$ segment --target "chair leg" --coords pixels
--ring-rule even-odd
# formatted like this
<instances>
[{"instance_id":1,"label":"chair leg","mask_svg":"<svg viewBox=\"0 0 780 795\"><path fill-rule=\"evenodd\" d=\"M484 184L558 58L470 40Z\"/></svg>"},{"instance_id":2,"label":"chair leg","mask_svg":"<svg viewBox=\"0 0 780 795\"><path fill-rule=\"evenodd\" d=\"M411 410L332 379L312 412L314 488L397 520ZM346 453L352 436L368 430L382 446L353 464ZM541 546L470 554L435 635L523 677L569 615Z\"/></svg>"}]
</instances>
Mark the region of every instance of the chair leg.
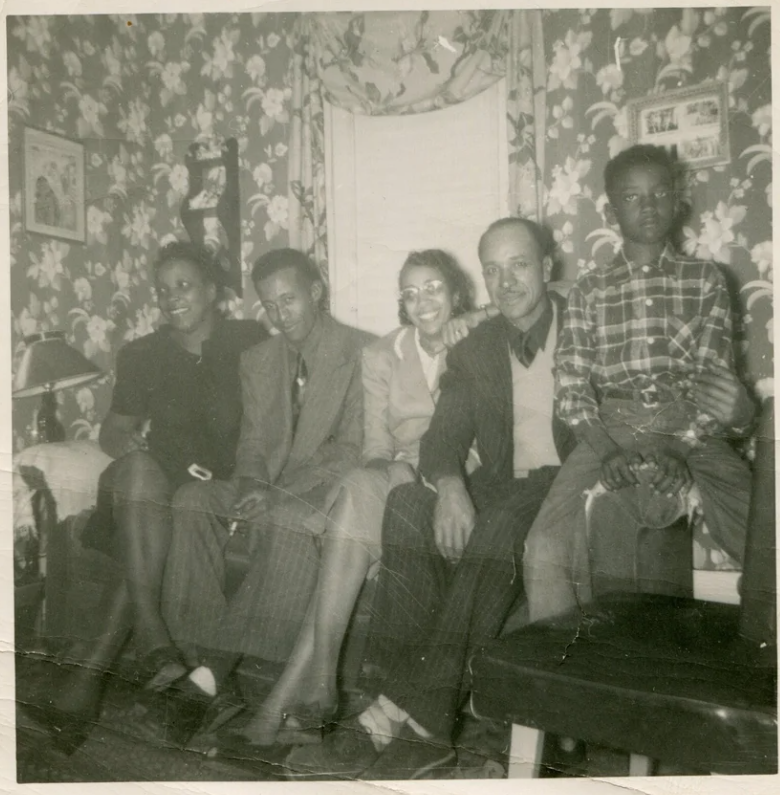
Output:
<instances>
[{"instance_id":1,"label":"chair leg","mask_svg":"<svg viewBox=\"0 0 780 795\"><path fill-rule=\"evenodd\" d=\"M508 769L508 778L538 778L540 774L542 755L544 744L544 731L523 726L514 723L512 727Z\"/></svg>"},{"instance_id":2,"label":"chair leg","mask_svg":"<svg viewBox=\"0 0 780 795\"><path fill-rule=\"evenodd\" d=\"M643 755L631 753L629 761L629 776L650 776L654 775L655 765L655 760Z\"/></svg>"}]
</instances>

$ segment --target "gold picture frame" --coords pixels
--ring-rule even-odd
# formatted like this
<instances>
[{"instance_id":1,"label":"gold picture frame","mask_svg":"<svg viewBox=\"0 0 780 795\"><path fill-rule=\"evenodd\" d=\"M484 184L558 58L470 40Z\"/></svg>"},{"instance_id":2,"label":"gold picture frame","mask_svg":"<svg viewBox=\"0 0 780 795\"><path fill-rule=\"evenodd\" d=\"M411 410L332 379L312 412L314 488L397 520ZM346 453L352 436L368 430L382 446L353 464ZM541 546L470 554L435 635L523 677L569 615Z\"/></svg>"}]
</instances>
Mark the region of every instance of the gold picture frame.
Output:
<instances>
[{"instance_id":1,"label":"gold picture frame","mask_svg":"<svg viewBox=\"0 0 780 795\"><path fill-rule=\"evenodd\" d=\"M627 102L629 136L631 143L651 144L665 147L675 154L681 164L689 168L704 168L727 164L731 161L728 118L728 85L724 82L710 81L696 85Z\"/></svg>"}]
</instances>

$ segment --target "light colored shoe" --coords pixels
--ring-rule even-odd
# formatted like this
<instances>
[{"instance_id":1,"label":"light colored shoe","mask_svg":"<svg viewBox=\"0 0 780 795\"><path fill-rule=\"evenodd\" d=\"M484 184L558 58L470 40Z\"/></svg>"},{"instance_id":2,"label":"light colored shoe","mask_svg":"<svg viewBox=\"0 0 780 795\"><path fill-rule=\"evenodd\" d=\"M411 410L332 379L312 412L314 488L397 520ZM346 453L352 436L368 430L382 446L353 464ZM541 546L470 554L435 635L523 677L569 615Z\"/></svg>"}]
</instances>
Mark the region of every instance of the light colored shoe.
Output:
<instances>
[{"instance_id":1,"label":"light colored shoe","mask_svg":"<svg viewBox=\"0 0 780 795\"><path fill-rule=\"evenodd\" d=\"M312 780L355 779L376 761L379 755L369 734L356 718L350 718L326 736L320 745L301 746L292 750L286 760L286 777L290 780Z\"/></svg>"}]
</instances>

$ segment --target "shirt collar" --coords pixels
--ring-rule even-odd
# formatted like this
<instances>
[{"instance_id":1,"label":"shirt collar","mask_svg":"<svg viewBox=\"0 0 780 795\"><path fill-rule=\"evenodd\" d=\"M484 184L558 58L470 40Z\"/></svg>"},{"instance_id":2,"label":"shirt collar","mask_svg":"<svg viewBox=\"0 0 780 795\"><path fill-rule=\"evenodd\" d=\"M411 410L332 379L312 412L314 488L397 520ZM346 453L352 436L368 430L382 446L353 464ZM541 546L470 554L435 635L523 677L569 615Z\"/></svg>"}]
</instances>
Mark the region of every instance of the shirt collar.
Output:
<instances>
[{"instance_id":1,"label":"shirt collar","mask_svg":"<svg viewBox=\"0 0 780 795\"><path fill-rule=\"evenodd\" d=\"M538 351L544 348L546 343L553 318L553 312L552 303L548 296L545 296L545 303L542 313L531 328L526 331L518 329L505 319L505 326L510 347L517 354L520 361L526 360L526 366L530 365ZM520 355L520 351L524 351L525 357Z\"/></svg>"},{"instance_id":2,"label":"shirt collar","mask_svg":"<svg viewBox=\"0 0 780 795\"><path fill-rule=\"evenodd\" d=\"M188 351L176 342L173 336L174 328L169 324L164 324L159 327L158 331L164 336L166 343L172 346L186 355L197 359L202 357L215 343L220 337L223 334L227 319L221 312L215 312L213 326L211 335L203 341L200 355Z\"/></svg>"},{"instance_id":3,"label":"shirt collar","mask_svg":"<svg viewBox=\"0 0 780 795\"><path fill-rule=\"evenodd\" d=\"M415 327L414 330L414 339L417 350L420 356L431 361L439 359L446 349L443 346L442 349L436 353L432 355L427 352L422 345L420 335L419 329Z\"/></svg>"},{"instance_id":4,"label":"shirt collar","mask_svg":"<svg viewBox=\"0 0 780 795\"><path fill-rule=\"evenodd\" d=\"M673 247L668 243L666 243L657 261L653 264L649 266L652 270L660 271L672 278L678 278L678 257ZM628 259L622 247L614 259L612 269L619 283L630 279L631 274L640 268L633 261Z\"/></svg>"}]
</instances>

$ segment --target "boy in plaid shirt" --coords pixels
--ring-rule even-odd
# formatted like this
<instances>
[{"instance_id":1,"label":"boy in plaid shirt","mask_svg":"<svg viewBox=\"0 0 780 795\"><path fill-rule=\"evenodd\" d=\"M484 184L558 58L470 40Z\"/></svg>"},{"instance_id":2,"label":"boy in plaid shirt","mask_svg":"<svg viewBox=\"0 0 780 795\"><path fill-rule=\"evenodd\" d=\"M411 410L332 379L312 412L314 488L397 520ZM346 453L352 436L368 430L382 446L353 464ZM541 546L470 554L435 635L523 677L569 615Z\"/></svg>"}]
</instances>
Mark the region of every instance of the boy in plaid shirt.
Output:
<instances>
[{"instance_id":1,"label":"boy in plaid shirt","mask_svg":"<svg viewBox=\"0 0 780 795\"><path fill-rule=\"evenodd\" d=\"M611 492L640 484L640 476L656 492L673 498L694 483L699 487L707 527L723 549L740 562L743 554L750 494L750 469L722 436L742 433L753 419L753 403L733 372L730 302L723 277L715 265L677 255L669 240L679 211L674 184L674 164L662 148L638 144L615 157L604 170L608 220L618 224L623 238L622 249L611 263L581 276L570 291L564 325L556 353L556 403L558 415L575 431L579 445L564 464L525 542L524 574L531 621L559 615L590 595L584 493L600 481Z\"/></svg>"}]
</instances>

